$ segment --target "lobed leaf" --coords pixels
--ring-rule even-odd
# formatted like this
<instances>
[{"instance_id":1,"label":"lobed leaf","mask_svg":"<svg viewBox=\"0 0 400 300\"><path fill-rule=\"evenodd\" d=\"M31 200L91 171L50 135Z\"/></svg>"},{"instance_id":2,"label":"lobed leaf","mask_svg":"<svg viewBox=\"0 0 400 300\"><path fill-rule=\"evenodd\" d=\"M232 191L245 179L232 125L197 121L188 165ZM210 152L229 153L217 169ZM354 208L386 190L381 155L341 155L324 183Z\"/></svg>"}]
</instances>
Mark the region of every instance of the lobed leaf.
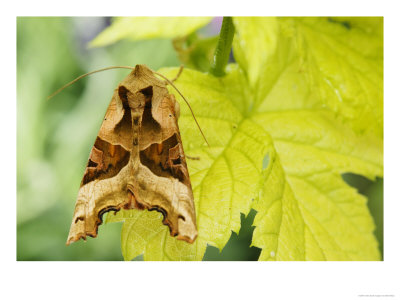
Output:
<instances>
[{"instance_id":1,"label":"lobed leaf","mask_svg":"<svg viewBox=\"0 0 400 300\"><path fill-rule=\"evenodd\" d=\"M188 69L184 70L176 85L189 101L211 147L206 146L186 105L176 96L181 103L181 116L179 123L186 155L200 157L200 161L187 159L195 200L199 236L193 245L171 238L167 228L161 224L161 214L137 211L122 211L108 217L108 221L124 221L122 239L124 258L129 260L142 253L145 260L201 260L208 244L223 249L233 230L238 233L240 226L240 213L247 214L253 207L257 212L254 223L253 245L262 248L260 260L377 260L381 257L373 233L374 225L366 204L366 199L343 181L340 174L351 172L360 174L372 179L383 174L383 139L365 124L365 114L359 115L363 122L341 114L352 106L345 101L337 108L328 100L321 98L321 91L310 78L317 75L304 70L305 63L304 48L295 45L300 35L292 33L295 27L299 32L304 25L296 25L300 20L265 18L238 18L234 20L237 33L234 43L234 53L238 64L229 65L226 77L220 78ZM338 74L343 86L352 88L354 83L333 67L327 73L322 67L318 75ZM336 64L345 66L345 72L355 72L350 65L345 65L346 58L339 56ZM380 85L365 81L361 87L379 92ZM177 69L162 69L163 74L171 78L175 77ZM366 110L380 105L378 100L372 100ZM333 22L331 26L344 26ZM323 18L322 22L332 22ZM360 60L370 61L365 57Z\"/></svg>"},{"instance_id":2,"label":"lobed leaf","mask_svg":"<svg viewBox=\"0 0 400 300\"><path fill-rule=\"evenodd\" d=\"M319 107L327 106L342 119L348 122L355 131L361 134L373 134L382 138L383 134L383 18L308 18L235 18L235 25L237 32L234 45L235 57L239 63L248 73L249 82L254 89L258 90L256 100L261 102L269 90L265 78L275 76L274 72L285 66L288 59L300 60L297 66L299 72L304 72L307 76L308 83L319 95ZM265 61L269 61L269 69L266 68Z\"/></svg>"}]
</instances>

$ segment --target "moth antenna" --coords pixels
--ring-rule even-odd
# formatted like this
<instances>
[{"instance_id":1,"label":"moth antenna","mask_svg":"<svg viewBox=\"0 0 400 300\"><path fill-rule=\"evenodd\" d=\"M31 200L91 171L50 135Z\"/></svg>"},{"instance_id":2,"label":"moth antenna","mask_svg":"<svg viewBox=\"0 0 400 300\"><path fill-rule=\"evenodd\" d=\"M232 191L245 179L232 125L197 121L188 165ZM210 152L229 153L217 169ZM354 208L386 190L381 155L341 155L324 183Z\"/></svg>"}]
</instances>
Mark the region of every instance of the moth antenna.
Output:
<instances>
[{"instance_id":1,"label":"moth antenna","mask_svg":"<svg viewBox=\"0 0 400 300\"><path fill-rule=\"evenodd\" d=\"M92 71L79 76L70 82L60 88L52 94L51 95L47 97L47 101L59 93L66 88L70 86L81 79L92 74L112 69L127 69L134 70L135 68L136 67L126 66L112 66L108 67ZM197 126L199 129L204 139L208 146L210 146L199 124L189 103L187 100L177 88L173 83L173 82L163 75L157 72L152 71L154 72L153 73L161 77L167 81L167 83L171 85L180 95L184 100L188 106L195 121ZM181 65L180 69L177 75L173 80L173 81L177 79L182 72L183 70L183 65Z\"/></svg>"},{"instance_id":2,"label":"moth antenna","mask_svg":"<svg viewBox=\"0 0 400 300\"><path fill-rule=\"evenodd\" d=\"M110 66L112 67L108 67L104 68L89 72L85 74L81 75L65 85L60 88L52 94L46 98L48 100L50 99L59 93L66 88L70 86L79 80L83 78L92 74L108 70L113 69L129 69L134 70L135 68L136 67L124 66Z\"/></svg>"},{"instance_id":3,"label":"moth antenna","mask_svg":"<svg viewBox=\"0 0 400 300\"><path fill-rule=\"evenodd\" d=\"M205 141L209 147L211 147L210 146L199 124L189 103L185 97L183 95L173 83L173 82L163 75L157 72L153 71L153 73L161 77L176 90L186 103L188 106L195 121L197 126L199 129ZM174 80L179 76L183 69L182 65L181 68L177 76Z\"/></svg>"},{"instance_id":4,"label":"moth antenna","mask_svg":"<svg viewBox=\"0 0 400 300\"><path fill-rule=\"evenodd\" d=\"M178 72L174 79L171 80L171 82L175 82L180 76L184 68L184 67L183 63L180 67Z\"/></svg>"}]
</instances>

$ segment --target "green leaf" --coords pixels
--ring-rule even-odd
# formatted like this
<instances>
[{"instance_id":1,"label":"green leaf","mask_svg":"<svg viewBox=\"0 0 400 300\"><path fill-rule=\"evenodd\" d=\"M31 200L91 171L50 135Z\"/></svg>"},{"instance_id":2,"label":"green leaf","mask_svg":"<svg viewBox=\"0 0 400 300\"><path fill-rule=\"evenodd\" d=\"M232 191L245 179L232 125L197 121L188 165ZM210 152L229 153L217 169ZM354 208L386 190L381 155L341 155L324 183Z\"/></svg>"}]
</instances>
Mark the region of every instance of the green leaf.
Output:
<instances>
[{"instance_id":1,"label":"green leaf","mask_svg":"<svg viewBox=\"0 0 400 300\"><path fill-rule=\"evenodd\" d=\"M182 37L191 33L209 23L212 18L210 17L118 17L113 20L111 25L98 35L95 39L90 42L90 47L97 47L109 45L123 39L135 40L157 38L171 38Z\"/></svg>"},{"instance_id":2,"label":"green leaf","mask_svg":"<svg viewBox=\"0 0 400 300\"><path fill-rule=\"evenodd\" d=\"M327 106L342 119L348 122L356 132L366 134L374 134L379 137L383 137L383 18L352 18L235 18L235 25L237 32L234 48L235 52L235 57L241 66L248 71L248 76L251 86L258 90L257 101L263 101L269 90L269 86L264 86L266 77L274 76L273 72L286 65L287 58L291 55L293 60L299 57L298 72L305 72L310 85L318 94L321 107ZM266 69L264 62L271 59L275 61L276 66L275 70Z\"/></svg>"},{"instance_id":3,"label":"green leaf","mask_svg":"<svg viewBox=\"0 0 400 300\"><path fill-rule=\"evenodd\" d=\"M360 174L372 179L383 174L383 153L382 138L374 134L361 134L353 129L354 123L344 121L339 112L328 105L323 105L320 92L311 84L309 73L300 71L304 63L304 56L278 20L269 18L235 19L236 35L234 53L238 64L228 65L226 76L221 78L191 70L185 69L175 84L189 101L210 144L206 146L186 105L176 96L181 103L181 116L179 122L185 153L190 156L198 156L200 160L187 160L195 199L198 231L198 239L191 245L169 236L168 228L161 223L161 214L137 211L122 211L108 217L108 221L123 221L122 246L125 260L130 260L143 252L145 260L201 260L208 244L222 249L231 235L231 231L238 232L240 228L240 213L247 215L252 208L257 211L252 244L262 249L260 260L380 260L380 255L376 239L373 234L374 225L366 204L366 199L342 180L341 174L349 172ZM176 77L177 69L163 69L162 73L170 78ZM349 83L342 77L344 86ZM371 84L370 89L379 87Z\"/></svg>"}]
</instances>

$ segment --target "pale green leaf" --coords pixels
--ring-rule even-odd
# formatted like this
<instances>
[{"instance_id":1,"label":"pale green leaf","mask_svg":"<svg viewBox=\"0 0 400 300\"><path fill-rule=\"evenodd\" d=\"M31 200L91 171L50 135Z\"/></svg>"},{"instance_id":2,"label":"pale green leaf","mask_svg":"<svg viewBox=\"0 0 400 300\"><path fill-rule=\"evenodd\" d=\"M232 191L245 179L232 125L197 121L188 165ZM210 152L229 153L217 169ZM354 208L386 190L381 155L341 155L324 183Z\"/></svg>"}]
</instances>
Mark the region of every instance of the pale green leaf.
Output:
<instances>
[{"instance_id":1,"label":"pale green leaf","mask_svg":"<svg viewBox=\"0 0 400 300\"><path fill-rule=\"evenodd\" d=\"M212 18L210 17L118 17L113 20L112 24L99 34L95 39L90 42L90 47L97 47L109 45L123 39L138 40L156 38L173 38L185 36L208 24Z\"/></svg>"},{"instance_id":2,"label":"pale green leaf","mask_svg":"<svg viewBox=\"0 0 400 300\"><path fill-rule=\"evenodd\" d=\"M374 141L356 137L352 131L337 122L330 111L314 111L254 112L248 117L243 116L229 98L241 97L239 70L231 70L226 78L218 79L186 69L177 83L178 87L188 98L212 147L205 147L187 108L183 105L180 126L186 154L192 156L199 156L200 160L188 160L189 169L195 198L199 236L193 246L170 237L167 227L161 224L161 213L156 222L150 222L146 212L121 212L116 215L125 220L122 239L125 259L131 259L143 252L146 260L172 260L201 259L208 244L221 248L225 245L232 231L238 232L240 225L240 212L247 214L251 206L258 211L254 223L256 227L252 244L263 249L260 259L296 260L343 259L380 259L372 232L373 225L363 198L341 180L340 172L356 172L367 176L382 175L382 154ZM165 74L172 77L176 70ZM370 149L365 152L361 150L367 145ZM143 230L154 233L146 235Z\"/></svg>"},{"instance_id":3,"label":"pale green leaf","mask_svg":"<svg viewBox=\"0 0 400 300\"><path fill-rule=\"evenodd\" d=\"M253 245L263 248L261 259L291 259L296 256L287 251L303 249L303 259L312 260L357 260L380 259L376 241L372 233L374 226L366 205L366 199L342 181L340 174L347 172L357 173L372 178L377 175L382 176L383 155L381 146L376 139L357 136L347 127L336 121L332 112L326 111L291 110L278 112L258 112L252 119L270 133L285 174L279 174L279 169L274 171L280 175L276 179L272 176L266 180L264 195L254 208L259 211L254 222L256 226L253 237ZM272 225L264 223L278 217L280 213L287 219L278 220ZM267 208L276 206L279 210L275 217ZM277 185L276 181L286 179L283 183ZM304 230L302 234L296 235L300 230ZM291 209L284 210L288 204ZM285 250L283 258L281 247ZM272 239L273 243L266 242ZM299 215L303 221L298 220ZM285 224L287 220L292 222Z\"/></svg>"},{"instance_id":4,"label":"pale green leaf","mask_svg":"<svg viewBox=\"0 0 400 300\"><path fill-rule=\"evenodd\" d=\"M234 18L237 33L234 44L235 58L248 73L249 82L253 88L257 90L256 101L264 101L263 97L268 96L269 86L265 86L265 78L273 77L276 71L286 66L287 58L301 59L296 71L306 73L309 85L318 93L319 107L327 106L343 119L349 122L352 128L360 133L373 134L382 138L383 132L383 18L352 18ZM269 60L269 66L274 68L266 68L264 61Z\"/></svg>"},{"instance_id":5,"label":"pale green leaf","mask_svg":"<svg viewBox=\"0 0 400 300\"><path fill-rule=\"evenodd\" d=\"M194 244L190 245L169 236L168 228L161 224L161 214L136 211L121 211L114 216L109 215L109 221L124 221L122 240L124 258L129 260L142 253L145 260L201 260L208 244L222 249L233 231L238 232L240 225L240 213L247 214L253 207L257 212L254 223L253 245L262 249L260 260L377 260L381 257L373 233L374 225L366 204L366 199L342 181L341 174L351 172L371 178L383 175L383 152L382 139L374 134L359 134L353 130L353 124L345 121L329 106L323 106L319 91L310 85L309 73L299 71L304 64L303 57L293 48L291 38L277 39L275 46L260 42L260 47L267 52L256 52L254 39L262 40L270 31L261 30L254 36L249 34L241 35L235 39L236 47L241 44L238 56L239 65L229 65L226 77L216 78L208 74L186 69L175 83L181 92L187 97L208 140L211 147L206 146L186 105L176 96L181 103L181 117L179 122L185 153L190 156L198 156L201 160L187 160L195 198L197 221L199 235ZM178 69L161 70L167 77L174 78ZM254 56L260 55L261 66L256 66L256 62L247 52L254 50ZM252 31L252 19L247 19L244 26ZM272 24L273 30L280 30L279 24ZM240 33L241 25L236 21L235 25ZM275 23L274 19L267 19L266 23ZM258 24L264 20L257 18L254 22Z\"/></svg>"}]
</instances>

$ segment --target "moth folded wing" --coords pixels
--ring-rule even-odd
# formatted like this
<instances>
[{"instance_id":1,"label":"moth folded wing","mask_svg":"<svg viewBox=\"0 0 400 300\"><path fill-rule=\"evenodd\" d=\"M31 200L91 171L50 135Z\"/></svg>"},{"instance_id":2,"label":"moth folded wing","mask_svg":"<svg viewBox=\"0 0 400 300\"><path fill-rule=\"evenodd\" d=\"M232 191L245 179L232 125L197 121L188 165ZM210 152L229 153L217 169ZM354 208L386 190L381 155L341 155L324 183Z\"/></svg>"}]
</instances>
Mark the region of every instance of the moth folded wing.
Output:
<instances>
[{"instance_id":1,"label":"moth folded wing","mask_svg":"<svg viewBox=\"0 0 400 300\"><path fill-rule=\"evenodd\" d=\"M87 235L94 237L96 236L98 227L101 223L102 214L110 210L118 210L123 206L129 207L130 199L127 194L126 183L128 175L128 169L132 136L132 130L130 110L121 100L119 96L119 90L116 88L112 99L104 117L103 121L94 145L90 154L89 159L81 184L69 235L67 240L67 244L78 240L81 238L85 239Z\"/></svg>"},{"instance_id":2,"label":"moth folded wing","mask_svg":"<svg viewBox=\"0 0 400 300\"><path fill-rule=\"evenodd\" d=\"M179 233L177 237L178 239L186 241L190 243L193 243L197 237L198 232L197 234L196 219L195 210L193 200L193 196L188 198L188 193L183 192L179 196L179 208L178 223Z\"/></svg>"},{"instance_id":3,"label":"moth folded wing","mask_svg":"<svg viewBox=\"0 0 400 300\"><path fill-rule=\"evenodd\" d=\"M185 157L182 144L179 135L177 135L178 143L173 147L169 148L169 152L167 164L169 169L171 169L173 176L186 186L186 189L180 189L178 210L179 209L178 223L179 231L182 232L194 232L192 226L196 232L196 236L189 237L188 235L178 235L178 239L185 240L189 242L193 242L197 235L196 224L196 219L194 201L191 184Z\"/></svg>"},{"instance_id":4,"label":"moth folded wing","mask_svg":"<svg viewBox=\"0 0 400 300\"><path fill-rule=\"evenodd\" d=\"M84 239L88 236L97 237L98 226L102 223L102 215L106 212L112 210L116 211L125 206L129 207L130 198L127 193L127 178L129 175L129 154L131 153L119 145L114 145L107 142L98 137L92 150L90 156L80 188L69 235L67 241L67 245L82 238Z\"/></svg>"},{"instance_id":5,"label":"moth folded wing","mask_svg":"<svg viewBox=\"0 0 400 300\"><path fill-rule=\"evenodd\" d=\"M81 238L86 239L86 236L97 237L98 226L102 223L102 215L109 211L117 211L124 207L130 207L130 198L127 193L127 179L130 173L129 169L130 165L125 165L116 176L100 180L94 180L84 185L80 188L73 218L69 234L67 241L67 245L73 242L77 241Z\"/></svg>"},{"instance_id":6,"label":"moth folded wing","mask_svg":"<svg viewBox=\"0 0 400 300\"><path fill-rule=\"evenodd\" d=\"M152 94L151 102L147 102L142 119L139 138L140 142L140 163L134 178L130 184L131 191L134 195L136 200L141 206L150 210L155 209L163 213L164 217L163 223L169 226L171 235L191 243L197 238L196 220L193 195L180 137L176 111L178 106L173 96L166 93L160 97L156 97Z\"/></svg>"},{"instance_id":7,"label":"moth folded wing","mask_svg":"<svg viewBox=\"0 0 400 300\"><path fill-rule=\"evenodd\" d=\"M78 199L76 203L75 208L74 214L67 241L67 245L74 242L79 240L81 238L85 240L86 238L85 224L86 212L86 206L87 200L83 198L78 196Z\"/></svg>"},{"instance_id":8,"label":"moth folded wing","mask_svg":"<svg viewBox=\"0 0 400 300\"><path fill-rule=\"evenodd\" d=\"M160 211L164 216L163 223L169 227L171 236L177 236L177 238L188 242L193 243L197 236L197 232L193 200L193 196L191 188L181 182L177 178L171 177L157 176L146 165L139 165L138 171L134 180L131 181L128 187L135 196L136 200L146 209Z\"/></svg>"}]
</instances>

